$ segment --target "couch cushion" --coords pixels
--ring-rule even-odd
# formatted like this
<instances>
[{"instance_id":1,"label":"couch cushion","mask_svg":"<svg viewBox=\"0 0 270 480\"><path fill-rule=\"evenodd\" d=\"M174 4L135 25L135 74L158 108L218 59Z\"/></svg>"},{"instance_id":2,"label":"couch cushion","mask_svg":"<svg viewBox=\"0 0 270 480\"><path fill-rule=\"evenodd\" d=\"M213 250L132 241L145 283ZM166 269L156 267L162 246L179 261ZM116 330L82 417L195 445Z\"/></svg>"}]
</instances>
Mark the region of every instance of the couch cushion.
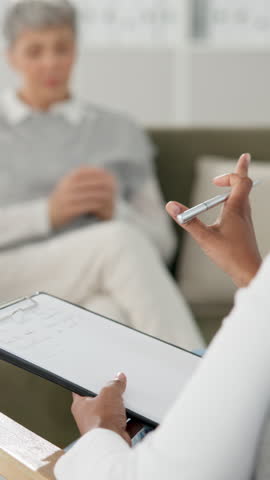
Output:
<instances>
[{"instance_id":1,"label":"couch cushion","mask_svg":"<svg viewBox=\"0 0 270 480\"><path fill-rule=\"evenodd\" d=\"M228 276L222 272L202 253L200 249L190 237L186 233L181 260L182 262L178 272L181 288L188 300L193 304L224 304L232 302L235 288ZM254 189L251 194L251 200L254 222L260 250L264 257L270 250L270 227L269 216L267 212L270 199L270 165L263 162L256 161L251 165L250 176L254 179L263 179L263 183ZM235 165L235 160L227 159L220 157L216 157L208 156L199 158L197 162L191 205L197 204L222 192L222 190L212 184L211 180L215 176L234 171ZM220 209L220 206L201 215L199 218L209 224L215 220Z\"/></svg>"}]
</instances>

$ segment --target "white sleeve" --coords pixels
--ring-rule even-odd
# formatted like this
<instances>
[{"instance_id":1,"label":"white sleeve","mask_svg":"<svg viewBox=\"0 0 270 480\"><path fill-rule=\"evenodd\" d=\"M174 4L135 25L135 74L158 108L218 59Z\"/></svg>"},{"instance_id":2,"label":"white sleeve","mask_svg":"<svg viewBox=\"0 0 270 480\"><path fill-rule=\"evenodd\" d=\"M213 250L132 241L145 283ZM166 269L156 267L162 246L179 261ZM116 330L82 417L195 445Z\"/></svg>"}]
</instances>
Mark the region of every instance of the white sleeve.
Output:
<instances>
[{"instance_id":1,"label":"white sleeve","mask_svg":"<svg viewBox=\"0 0 270 480\"><path fill-rule=\"evenodd\" d=\"M8 247L15 246L25 241L44 237L48 235L51 230L48 212L48 203L47 199L42 199L31 202L18 204L13 206L0 208L0 247Z\"/></svg>"},{"instance_id":2,"label":"white sleeve","mask_svg":"<svg viewBox=\"0 0 270 480\"><path fill-rule=\"evenodd\" d=\"M150 178L133 196L129 202L120 199L117 206L115 218L127 221L140 228L150 239L157 247L163 259L168 263L172 260L173 256L176 251L177 243L176 235L171 221L165 210L165 202L163 198L157 182L155 178Z\"/></svg>"},{"instance_id":3,"label":"white sleeve","mask_svg":"<svg viewBox=\"0 0 270 480\"><path fill-rule=\"evenodd\" d=\"M88 434L68 453L61 459L56 468L57 480L70 480L76 478L83 480L144 480L148 479L163 480L167 478L171 480L182 478L186 480L249 480L253 473L257 447L265 416L268 410L270 398L270 298L269 291L270 269L270 258L269 256L257 277L248 288L239 292L236 298L236 305L213 342L199 368L159 428L134 449L130 450L117 435L103 430L95 431Z\"/></svg>"}]
</instances>

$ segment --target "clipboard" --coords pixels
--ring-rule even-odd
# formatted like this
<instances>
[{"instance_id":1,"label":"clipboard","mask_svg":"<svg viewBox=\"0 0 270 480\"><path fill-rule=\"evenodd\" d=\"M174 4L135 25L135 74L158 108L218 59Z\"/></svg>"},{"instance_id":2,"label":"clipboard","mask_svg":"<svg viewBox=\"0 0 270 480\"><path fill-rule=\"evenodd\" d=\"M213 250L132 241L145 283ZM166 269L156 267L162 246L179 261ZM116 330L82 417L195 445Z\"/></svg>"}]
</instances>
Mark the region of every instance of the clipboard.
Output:
<instances>
[{"instance_id":1,"label":"clipboard","mask_svg":"<svg viewBox=\"0 0 270 480\"><path fill-rule=\"evenodd\" d=\"M95 397L103 386L114 377L118 371L124 371L128 378L128 386L125 398L128 416L155 427L160 423L179 393L196 369L200 362L200 357L188 351L162 341L71 303L41 292L25 298L0 306L0 359L61 386L79 395ZM15 334L24 330L24 335L19 336ZM44 337L40 334L39 329L44 330ZM86 351L89 343L92 352ZM43 341L39 344L34 343L40 341L40 335ZM37 337L32 325L35 329L37 324ZM53 350L54 345L58 345L58 349ZM46 332L51 333L46 338ZM31 347L31 340L35 341ZM88 360L92 364L88 367Z\"/></svg>"}]
</instances>

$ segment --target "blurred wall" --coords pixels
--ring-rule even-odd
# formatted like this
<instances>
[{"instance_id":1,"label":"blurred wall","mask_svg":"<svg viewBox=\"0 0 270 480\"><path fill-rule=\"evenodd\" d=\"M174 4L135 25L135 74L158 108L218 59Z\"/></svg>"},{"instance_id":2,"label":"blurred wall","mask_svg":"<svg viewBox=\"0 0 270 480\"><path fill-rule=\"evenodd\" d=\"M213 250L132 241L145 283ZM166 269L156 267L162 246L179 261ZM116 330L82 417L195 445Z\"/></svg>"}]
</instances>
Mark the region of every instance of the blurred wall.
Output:
<instances>
[{"instance_id":1,"label":"blurred wall","mask_svg":"<svg viewBox=\"0 0 270 480\"><path fill-rule=\"evenodd\" d=\"M191 102L191 120L193 124L202 125L244 126L248 125L257 126L270 126L270 51L259 50L249 51L245 50L221 51L216 50L193 53L192 57L191 86L192 97Z\"/></svg>"},{"instance_id":2,"label":"blurred wall","mask_svg":"<svg viewBox=\"0 0 270 480\"><path fill-rule=\"evenodd\" d=\"M76 88L84 98L88 98L95 102L101 103L130 113L144 124L168 124L172 122L175 116L174 93L174 76L175 56L172 51L151 51L135 49L131 50L111 50L106 49L82 53L74 80Z\"/></svg>"},{"instance_id":3,"label":"blurred wall","mask_svg":"<svg viewBox=\"0 0 270 480\"><path fill-rule=\"evenodd\" d=\"M270 55L267 50L248 51L188 48L176 52L172 50L158 50L154 51L142 49L120 50L99 49L82 52L74 79L74 88L83 98L128 112L134 116L143 124L148 126L195 125L201 126L226 125L233 126L257 125L270 126L270 97L269 93L270 75ZM4 89L9 85L16 84L14 77L8 69L3 55L0 57L0 90Z\"/></svg>"}]
</instances>

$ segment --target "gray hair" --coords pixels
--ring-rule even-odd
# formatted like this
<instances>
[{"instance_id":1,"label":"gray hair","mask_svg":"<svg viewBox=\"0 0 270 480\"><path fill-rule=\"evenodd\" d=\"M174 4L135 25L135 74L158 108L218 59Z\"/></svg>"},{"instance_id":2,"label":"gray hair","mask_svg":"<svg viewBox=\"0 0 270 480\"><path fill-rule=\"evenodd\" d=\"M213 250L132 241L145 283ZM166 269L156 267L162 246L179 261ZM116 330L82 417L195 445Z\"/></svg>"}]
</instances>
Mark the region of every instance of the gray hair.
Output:
<instances>
[{"instance_id":1,"label":"gray hair","mask_svg":"<svg viewBox=\"0 0 270 480\"><path fill-rule=\"evenodd\" d=\"M77 29L77 13L75 8L69 0L13 0L7 10L4 20L3 33L8 46L11 46L17 40L18 36L28 29L36 30L40 29L57 27L62 26L69 26L76 35Z\"/></svg>"}]
</instances>

